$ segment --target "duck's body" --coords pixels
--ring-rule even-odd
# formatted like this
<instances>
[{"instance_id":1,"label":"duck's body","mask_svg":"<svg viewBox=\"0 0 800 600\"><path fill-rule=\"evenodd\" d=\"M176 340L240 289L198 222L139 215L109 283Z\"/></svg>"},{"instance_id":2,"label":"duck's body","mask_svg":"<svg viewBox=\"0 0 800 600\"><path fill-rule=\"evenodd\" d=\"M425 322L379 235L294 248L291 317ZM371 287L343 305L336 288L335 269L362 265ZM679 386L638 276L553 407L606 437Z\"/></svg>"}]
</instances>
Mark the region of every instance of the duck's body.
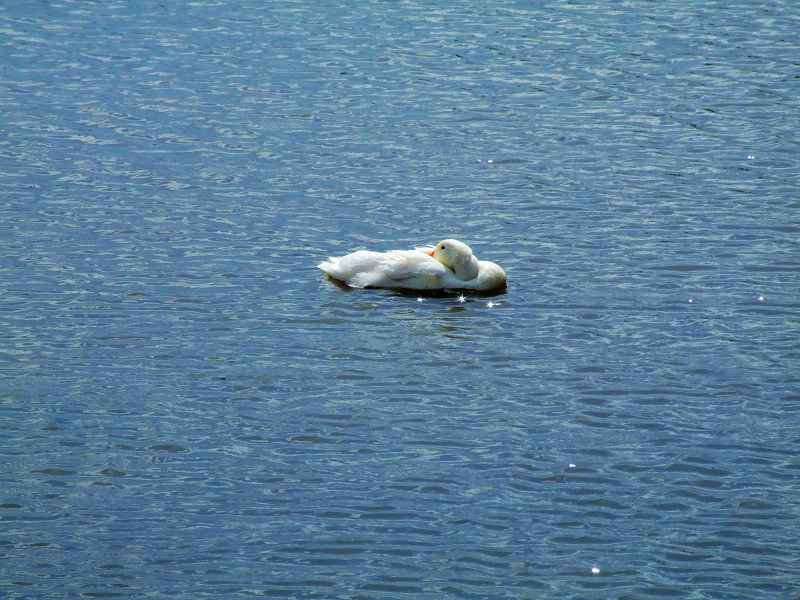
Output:
<instances>
[{"instance_id":1,"label":"duck's body","mask_svg":"<svg viewBox=\"0 0 800 600\"><path fill-rule=\"evenodd\" d=\"M501 288L506 285L506 275L502 268L491 262L477 260L468 246L459 241L450 239L440 243L435 247L379 252L361 250L341 257L332 257L318 265L326 274L351 286L362 288L368 287L423 290L467 290L486 291Z\"/></svg>"}]
</instances>

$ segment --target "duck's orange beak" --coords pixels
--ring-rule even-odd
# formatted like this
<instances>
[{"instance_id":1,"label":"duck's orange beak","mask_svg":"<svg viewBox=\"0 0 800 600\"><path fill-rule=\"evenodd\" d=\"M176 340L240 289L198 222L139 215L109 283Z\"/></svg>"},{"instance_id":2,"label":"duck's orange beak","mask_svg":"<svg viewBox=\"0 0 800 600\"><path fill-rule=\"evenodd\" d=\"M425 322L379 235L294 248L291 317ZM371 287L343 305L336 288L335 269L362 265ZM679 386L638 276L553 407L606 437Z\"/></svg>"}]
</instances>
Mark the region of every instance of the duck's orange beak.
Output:
<instances>
[{"instance_id":1,"label":"duck's orange beak","mask_svg":"<svg viewBox=\"0 0 800 600\"><path fill-rule=\"evenodd\" d=\"M436 251L431 251L430 253L426 253L430 256L432 257L434 256L434 252Z\"/></svg>"}]
</instances>

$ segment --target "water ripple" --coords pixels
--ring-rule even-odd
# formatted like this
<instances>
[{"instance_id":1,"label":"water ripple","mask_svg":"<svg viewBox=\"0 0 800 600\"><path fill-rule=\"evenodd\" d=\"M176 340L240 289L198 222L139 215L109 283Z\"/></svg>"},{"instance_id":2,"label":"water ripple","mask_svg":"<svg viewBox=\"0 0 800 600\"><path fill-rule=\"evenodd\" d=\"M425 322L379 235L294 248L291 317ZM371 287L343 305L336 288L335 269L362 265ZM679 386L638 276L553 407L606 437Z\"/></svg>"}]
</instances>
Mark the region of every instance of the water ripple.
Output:
<instances>
[{"instance_id":1,"label":"water ripple","mask_svg":"<svg viewBox=\"0 0 800 600\"><path fill-rule=\"evenodd\" d=\"M798 441L798 139L794 6L788 2L631 5L622 9L580 4L481 5L255 3L166 3L141 12L121 2L2 6L4 139L0 144L0 367L1 589L8 598L164 596L178 598L612 597L787 598L796 588ZM509 291L496 297L424 296L342 289L321 277L314 265L328 255L431 243L456 236L509 272Z\"/></svg>"}]
</instances>

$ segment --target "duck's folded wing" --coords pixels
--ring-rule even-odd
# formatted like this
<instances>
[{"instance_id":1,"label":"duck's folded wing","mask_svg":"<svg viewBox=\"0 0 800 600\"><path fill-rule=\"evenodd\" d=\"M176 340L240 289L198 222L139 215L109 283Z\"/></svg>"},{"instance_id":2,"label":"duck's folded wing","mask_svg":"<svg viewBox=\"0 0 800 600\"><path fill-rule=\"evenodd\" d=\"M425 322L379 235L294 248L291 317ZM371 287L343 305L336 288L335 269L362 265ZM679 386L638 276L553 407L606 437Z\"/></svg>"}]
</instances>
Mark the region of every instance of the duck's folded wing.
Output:
<instances>
[{"instance_id":1,"label":"duck's folded wing","mask_svg":"<svg viewBox=\"0 0 800 600\"><path fill-rule=\"evenodd\" d=\"M429 277L433 278L445 276L447 269L444 265L425 253L418 250L411 250L403 251L399 250L387 252L381 268L389 278L399 281L415 277Z\"/></svg>"}]
</instances>

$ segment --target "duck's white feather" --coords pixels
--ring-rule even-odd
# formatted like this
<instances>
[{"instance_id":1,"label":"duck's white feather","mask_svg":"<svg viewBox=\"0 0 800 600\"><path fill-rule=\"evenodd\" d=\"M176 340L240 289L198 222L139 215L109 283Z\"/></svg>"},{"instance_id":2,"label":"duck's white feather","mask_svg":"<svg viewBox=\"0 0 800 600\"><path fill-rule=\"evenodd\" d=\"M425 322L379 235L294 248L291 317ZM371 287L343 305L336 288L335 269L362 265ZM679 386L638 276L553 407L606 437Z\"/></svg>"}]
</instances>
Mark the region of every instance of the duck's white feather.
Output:
<instances>
[{"instance_id":1,"label":"duck's white feather","mask_svg":"<svg viewBox=\"0 0 800 600\"><path fill-rule=\"evenodd\" d=\"M402 251L396 250L384 253L379 263L385 274L393 280L400 281L415 277L444 277L448 272L447 267L429 255L417 250Z\"/></svg>"}]
</instances>

